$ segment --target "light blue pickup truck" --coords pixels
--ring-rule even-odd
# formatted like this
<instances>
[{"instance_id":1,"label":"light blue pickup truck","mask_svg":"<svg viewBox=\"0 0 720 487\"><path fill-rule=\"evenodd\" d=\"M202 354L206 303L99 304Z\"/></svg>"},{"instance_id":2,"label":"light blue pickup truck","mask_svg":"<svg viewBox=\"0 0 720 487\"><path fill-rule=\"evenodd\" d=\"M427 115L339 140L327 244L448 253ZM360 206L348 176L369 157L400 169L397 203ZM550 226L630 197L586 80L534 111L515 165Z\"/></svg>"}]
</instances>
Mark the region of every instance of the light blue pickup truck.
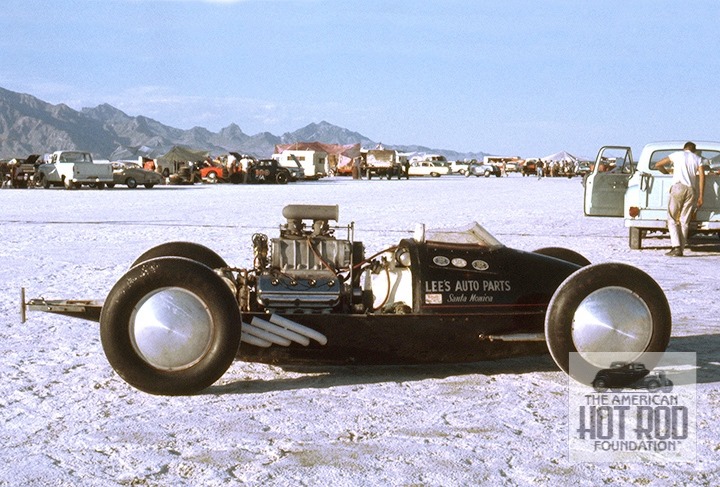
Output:
<instances>
[{"instance_id":1,"label":"light blue pickup truck","mask_svg":"<svg viewBox=\"0 0 720 487\"><path fill-rule=\"evenodd\" d=\"M640 249L644 238L655 232L662 234L667 233L667 211L672 174L664 174L654 165L674 151L681 151L686 141L670 141L646 144L636 164L633 160L631 148L622 146L605 146L600 149L592 171L585 180L584 211L586 216L624 217L626 226L629 230L629 246L633 249ZM695 141L698 151L704 162L705 174L704 204L696 213L690 228L691 233L720 233L720 142Z\"/></svg>"}]
</instances>

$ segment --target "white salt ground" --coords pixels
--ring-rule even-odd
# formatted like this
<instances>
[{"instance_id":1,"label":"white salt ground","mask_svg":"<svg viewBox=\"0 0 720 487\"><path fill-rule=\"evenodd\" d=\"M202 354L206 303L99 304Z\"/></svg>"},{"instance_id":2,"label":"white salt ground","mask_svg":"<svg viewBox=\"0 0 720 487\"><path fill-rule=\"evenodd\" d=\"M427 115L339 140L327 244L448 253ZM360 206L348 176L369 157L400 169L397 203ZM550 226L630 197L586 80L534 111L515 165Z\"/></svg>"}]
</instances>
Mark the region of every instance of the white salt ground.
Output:
<instances>
[{"instance_id":1,"label":"white salt ground","mask_svg":"<svg viewBox=\"0 0 720 487\"><path fill-rule=\"evenodd\" d=\"M668 239L646 239L644 250L629 250L622 219L591 219L582 215L582 187L579 180L512 177L500 179L449 177L404 181L331 179L280 186L232 186L157 187L151 190L0 190L0 418L0 485L309 485L589 485L720 485L720 426L717 420L720 402L720 339L715 296L720 295L717 271L720 260L720 240L702 239L701 250L673 260L663 255L670 245ZM102 299L140 252L170 239L193 241L212 247L232 265L251 266L251 234L260 231L275 236L284 205L291 203L340 204L340 223L356 222L356 236L372 252L410 235L417 221L432 227L456 227L476 219L506 245L525 250L558 245L578 251L594 262L619 261L639 267L656 279L669 297L675 325L669 350L697 352L697 455L696 462L570 463L568 448L568 381L548 355L465 365L382 367L340 367L296 372L266 365L236 362L215 386L193 397L156 397L137 391L119 379L105 360L96 323L33 312L25 324L19 322L19 289L26 286L29 297Z\"/></svg>"}]
</instances>

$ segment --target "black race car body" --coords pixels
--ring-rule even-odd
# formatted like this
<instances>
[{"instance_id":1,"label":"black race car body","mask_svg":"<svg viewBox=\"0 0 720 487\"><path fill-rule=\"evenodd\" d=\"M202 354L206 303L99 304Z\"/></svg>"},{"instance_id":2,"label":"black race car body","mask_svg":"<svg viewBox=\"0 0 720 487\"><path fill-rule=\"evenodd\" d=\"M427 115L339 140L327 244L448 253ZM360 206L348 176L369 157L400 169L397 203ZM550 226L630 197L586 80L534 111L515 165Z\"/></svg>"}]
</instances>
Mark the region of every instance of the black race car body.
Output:
<instances>
[{"instance_id":1,"label":"black race car body","mask_svg":"<svg viewBox=\"0 0 720 487\"><path fill-rule=\"evenodd\" d=\"M604 392L609 388L615 390L620 390L624 388L637 389L646 389L654 391L662 388L663 392L668 392L672 390L673 384L664 371L657 372L651 374L644 364L633 362L628 363L620 362L613 362L609 368L598 371L595 376L592 385L597 392Z\"/></svg>"},{"instance_id":2,"label":"black race car body","mask_svg":"<svg viewBox=\"0 0 720 487\"><path fill-rule=\"evenodd\" d=\"M187 242L168 242L143 253L117 282L104 302L23 300L23 315L28 308L100 321L102 343L110 364L130 384L149 393L187 395L214 383L236 358L281 365L304 364L384 364L446 362L470 362L549 351L560 367L568 373L570 352L617 352L636 357L666 349L671 328L669 307L661 289L647 274L629 265L612 263L591 265L583 256L565 248L547 248L529 252L507 248L477 223L461 229L431 231L419 226L414 238L401 239L398 244L367 256L363 243L353 240L354 226L332 227L329 222L338 220L338 206L288 205L282 212L287 220L275 239L256 233L252 242L254 258L253 269L232 268L211 249ZM590 363L600 371L611 363ZM337 237L334 232L346 230L346 238Z\"/></svg>"}]
</instances>

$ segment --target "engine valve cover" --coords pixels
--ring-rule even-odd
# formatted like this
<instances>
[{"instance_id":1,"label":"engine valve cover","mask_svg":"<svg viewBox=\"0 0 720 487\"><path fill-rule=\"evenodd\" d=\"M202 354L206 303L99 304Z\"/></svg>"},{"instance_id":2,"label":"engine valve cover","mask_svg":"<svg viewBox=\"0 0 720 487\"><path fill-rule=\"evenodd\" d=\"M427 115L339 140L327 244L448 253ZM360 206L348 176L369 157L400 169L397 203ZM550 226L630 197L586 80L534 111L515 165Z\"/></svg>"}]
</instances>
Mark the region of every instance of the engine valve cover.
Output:
<instances>
[{"instance_id":1,"label":"engine valve cover","mask_svg":"<svg viewBox=\"0 0 720 487\"><path fill-rule=\"evenodd\" d=\"M257 287L257 301L268 311L303 312L330 312L340 301L342 289L342 284L338 278L299 279L283 276L279 277L267 275L258 276Z\"/></svg>"}]
</instances>

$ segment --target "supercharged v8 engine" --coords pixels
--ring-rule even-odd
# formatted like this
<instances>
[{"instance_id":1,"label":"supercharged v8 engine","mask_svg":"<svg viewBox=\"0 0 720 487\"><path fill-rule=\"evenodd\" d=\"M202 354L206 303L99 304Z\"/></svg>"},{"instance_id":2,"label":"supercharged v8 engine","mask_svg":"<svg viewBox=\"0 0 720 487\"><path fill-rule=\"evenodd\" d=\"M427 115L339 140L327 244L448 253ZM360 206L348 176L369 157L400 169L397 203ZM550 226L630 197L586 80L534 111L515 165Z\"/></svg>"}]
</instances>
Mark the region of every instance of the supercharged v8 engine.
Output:
<instances>
[{"instance_id":1,"label":"supercharged v8 engine","mask_svg":"<svg viewBox=\"0 0 720 487\"><path fill-rule=\"evenodd\" d=\"M348 235L346 239L337 239L334 235L335 227L330 227L329 222L338 220L339 209L337 205L288 205L283 210L283 216L288 221L280 227L280 237L269 240L264 234L254 234L253 239L257 304L271 312L310 313L328 313L332 311L350 311L353 304L362 302L362 294L358 286L360 282L352 268L363 260L363 243L352 241L353 224L346 227Z\"/></svg>"}]
</instances>

